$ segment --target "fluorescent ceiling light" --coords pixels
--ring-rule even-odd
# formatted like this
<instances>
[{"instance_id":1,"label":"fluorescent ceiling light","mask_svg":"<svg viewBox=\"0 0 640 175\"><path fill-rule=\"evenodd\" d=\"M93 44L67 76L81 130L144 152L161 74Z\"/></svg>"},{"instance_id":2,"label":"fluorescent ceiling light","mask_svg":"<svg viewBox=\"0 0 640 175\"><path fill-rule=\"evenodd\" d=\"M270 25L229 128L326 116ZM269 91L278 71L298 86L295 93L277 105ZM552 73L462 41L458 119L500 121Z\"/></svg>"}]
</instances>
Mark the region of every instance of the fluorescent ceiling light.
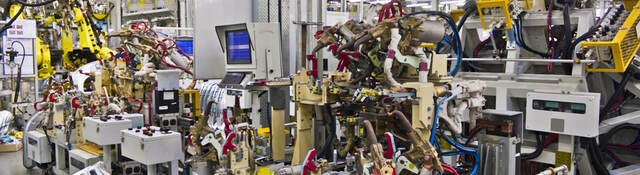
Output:
<instances>
[{"instance_id":1,"label":"fluorescent ceiling light","mask_svg":"<svg viewBox=\"0 0 640 175\"><path fill-rule=\"evenodd\" d=\"M380 0L376 1L362 0L349 0L350 3L363 2L369 3L372 4L385 4L390 2L392 0Z\"/></svg>"},{"instance_id":2,"label":"fluorescent ceiling light","mask_svg":"<svg viewBox=\"0 0 640 175\"><path fill-rule=\"evenodd\" d=\"M442 5L447 4L463 4L466 2L463 0L454 0L450 1L446 1L438 3L440 4L444 4Z\"/></svg>"},{"instance_id":3,"label":"fluorescent ceiling light","mask_svg":"<svg viewBox=\"0 0 640 175\"><path fill-rule=\"evenodd\" d=\"M415 4L410 4L405 7L411 7L409 8L416 7L431 6L430 4L431 3L419 3Z\"/></svg>"},{"instance_id":4,"label":"fluorescent ceiling light","mask_svg":"<svg viewBox=\"0 0 640 175\"><path fill-rule=\"evenodd\" d=\"M373 4L385 4L391 2L391 0L380 0L371 2Z\"/></svg>"}]
</instances>

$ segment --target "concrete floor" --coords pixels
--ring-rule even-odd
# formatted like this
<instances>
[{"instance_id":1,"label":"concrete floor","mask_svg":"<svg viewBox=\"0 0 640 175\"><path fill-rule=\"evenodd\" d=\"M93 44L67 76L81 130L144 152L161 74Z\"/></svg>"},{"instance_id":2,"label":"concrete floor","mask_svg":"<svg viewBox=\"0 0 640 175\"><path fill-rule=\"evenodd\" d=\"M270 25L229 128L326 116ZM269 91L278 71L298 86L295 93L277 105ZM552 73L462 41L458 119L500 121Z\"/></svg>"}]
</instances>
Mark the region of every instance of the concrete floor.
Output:
<instances>
[{"instance_id":1,"label":"concrete floor","mask_svg":"<svg viewBox=\"0 0 640 175\"><path fill-rule=\"evenodd\" d=\"M38 174L42 174L42 171L38 168L37 167L30 170L28 170L22 166L22 150L16 152L12 152L0 153L0 164L4 168L0 168L0 175L23 175Z\"/></svg>"}]
</instances>

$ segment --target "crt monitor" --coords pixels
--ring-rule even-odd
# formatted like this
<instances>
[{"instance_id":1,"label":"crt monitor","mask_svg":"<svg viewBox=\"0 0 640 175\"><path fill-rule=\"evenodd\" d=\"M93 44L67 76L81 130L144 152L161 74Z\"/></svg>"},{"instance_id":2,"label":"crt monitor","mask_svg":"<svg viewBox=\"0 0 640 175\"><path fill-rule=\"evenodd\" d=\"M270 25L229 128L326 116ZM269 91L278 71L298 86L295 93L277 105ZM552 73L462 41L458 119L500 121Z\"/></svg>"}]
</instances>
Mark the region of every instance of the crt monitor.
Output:
<instances>
[{"instance_id":1,"label":"crt monitor","mask_svg":"<svg viewBox=\"0 0 640 175\"><path fill-rule=\"evenodd\" d=\"M231 31L226 31L225 35L226 39L227 56L226 58L227 64L252 64L252 58L250 44L250 38L248 30L235 30Z\"/></svg>"},{"instance_id":2,"label":"crt monitor","mask_svg":"<svg viewBox=\"0 0 640 175\"><path fill-rule=\"evenodd\" d=\"M282 77L281 52L281 48L279 23L243 23L239 24L221 25L215 27L216 32L222 51L225 53L216 59L224 59L225 65L225 69L227 73L226 77L236 74L240 75L251 74L250 79L272 79ZM239 76L233 79L245 79Z\"/></svg>"}]
</instances>

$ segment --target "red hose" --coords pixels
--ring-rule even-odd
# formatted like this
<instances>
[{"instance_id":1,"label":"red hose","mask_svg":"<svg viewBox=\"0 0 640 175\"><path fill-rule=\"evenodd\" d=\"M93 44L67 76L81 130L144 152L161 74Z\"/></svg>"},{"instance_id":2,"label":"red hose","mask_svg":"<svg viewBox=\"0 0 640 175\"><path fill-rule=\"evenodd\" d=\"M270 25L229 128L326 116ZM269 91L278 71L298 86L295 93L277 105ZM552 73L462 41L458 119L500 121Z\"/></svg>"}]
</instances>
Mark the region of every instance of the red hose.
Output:
<instances>
[{"instance_id":1,"label":"red hose","mask_svg":"<svg viewBox=\"0 0 640 175\"><path fill-rule=\"evenodd\" d=\"M159 43L154 46L155 49L158 49L158 46L161 46L161 49L163 49L161 56L161 59L164 64L170 67L182 70L184 72L192 76L193 76L193 73L187 69L173 64L167 62L165 58L167 53L168 48L167 47L164 43Z\"/></svg>"},{"instance_id":2,"label":"red hose","mask_svg":"<svg viewBox=\"0 0 640 175\"><path fill-rule=\"evenodd\" d=\"M473 54L474 58L478 58L479 57L479 53L483 46L485 46L490 40L490 38L488 38L484 40L477 45L474 49L474 50Z\"/></svg>"},{"instance_id":3,"label":"red hose","mask_svg":"<svg viewBox=\"0 0 640 175\"><path fill-rule=\"evenodd\" d=\"M44 96L43 97L42 101L35 102L34 105L34 109L37 111L41 111L42 109L43 108L38 108L38 105L47 101L47 99L52 100L52 99L55 100L52 96L56 94L50 93Z\"/></svg>"},{"instance_id":4,"label":"red hose","mask_svg":"<svg viewBox=\"0 0 640 175\"><path fill-rule=\"evenodd\" d=\"M553 38L551 24L551 12L553 7L553 3L549 3L548 11L547 26L547 30L548 34L549 44L551 47L551 58L549 59L553 59L555 56L555 45L553 41ZM551 61L547 66L547 70L550 74L553 70L553 64Z\"/></svg>"},{"instance_id":5,"label":"red hose","mask_svg":"<svg viewBox=\"0 0 640 175\"><path fill-rule=\"evenodd\" d=\"M446 171L454 175L459 175L456 170L456 169L451 166L447 164L442 164L442 169L443 167L444 171Z\"/></svg>"},{"instance_id":6,"label":"red hose","mask_svg":"<svg viewBox=\"0 0 640 175\"><path fill-rule=\"evenodd\" d=\"M129 99L135 101L139 103L139 106L137 110L137 113L140 113L141 109L142 110L144 103L141 99L134 98L132 97L133 98Z\"/></svg>"}]
</instances>

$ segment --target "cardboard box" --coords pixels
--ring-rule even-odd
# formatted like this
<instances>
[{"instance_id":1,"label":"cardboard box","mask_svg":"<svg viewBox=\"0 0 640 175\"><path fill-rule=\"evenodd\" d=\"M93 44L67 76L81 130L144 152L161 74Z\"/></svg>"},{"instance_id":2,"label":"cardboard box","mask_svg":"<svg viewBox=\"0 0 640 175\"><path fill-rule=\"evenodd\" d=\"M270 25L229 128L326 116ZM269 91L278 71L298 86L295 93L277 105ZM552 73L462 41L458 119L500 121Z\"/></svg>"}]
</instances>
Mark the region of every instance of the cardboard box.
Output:
<instances>
[{"instance_id":1,"label":"cardboard box","mask_svg":"<svg viewBox=\"0 0 640 175\"><path fill-rule=\"evenodd\" d=\"M0 152L15 152L21 150L23 145L22 144L21 142L18 142L14 144L0 144Z\"/></svg>"}]
</instances>

